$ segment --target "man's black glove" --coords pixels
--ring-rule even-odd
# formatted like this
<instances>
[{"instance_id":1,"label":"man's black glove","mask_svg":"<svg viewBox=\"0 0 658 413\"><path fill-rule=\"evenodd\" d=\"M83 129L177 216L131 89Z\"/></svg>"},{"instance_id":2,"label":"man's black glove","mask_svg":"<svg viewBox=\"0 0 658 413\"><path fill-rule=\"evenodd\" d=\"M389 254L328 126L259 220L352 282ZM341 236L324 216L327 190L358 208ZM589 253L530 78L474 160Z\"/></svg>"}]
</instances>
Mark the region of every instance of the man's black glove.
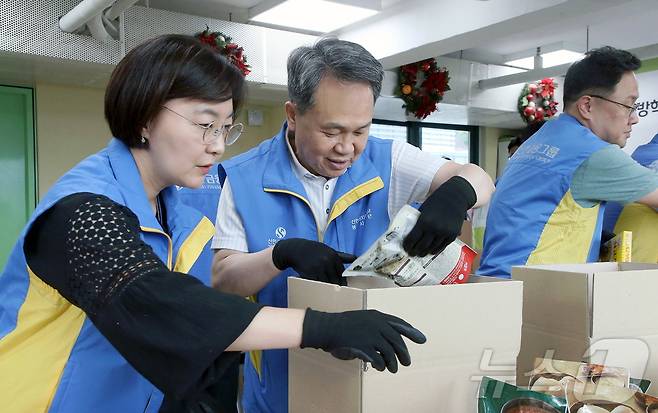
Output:
<instances>
[{"instance_id":1,"label":"man's black glove","mask_svg":"<svg viewBox=\"0 0 658 413\"><path fill-rule=\"evenodd\" d=\"M403 247L410 256L424 256L430 253L436 255L457 238L460 233L467 211L477 202L477 196L474 189L466 179L458 176L453 176L433 192L420 207L420 215L416 224L403 241Z\"/></svg>"},{"instance_id":2,"label":"man's black glove","mask_svg":"<svg viewBox=\"0 0 658 413\"><path fill-rule=\"evenodd\" d=\"M320 281L340 285L344 284L342 276L344 269L344 264L353 262L357 257L351 254L336 251L330 247L320 242L297 238L291 238L277 242L272 251L272 257L274 265L280 270L291 268L297 272L302 278Z\"/></svg>"},{"instance_id":3,"label":"man's black glove","mask_svg":"<svg viewBox=\"0 0 658 413\"><path fill-rule=\"evenodd\" d=\"M382 371L386 368L394 374L398 369L397 359L403 366L410 366L411 360L407 347L401 336L405 336L416 343L421 344L425 342L426 338L422 333L400 318L374 310L361 310L338 313L327 313L307 309L303 324L301 348L311 347L321 349L340 359L347 360L358 358L366 362L370 362L375 369Z\"/></svg>"}]
</instances>

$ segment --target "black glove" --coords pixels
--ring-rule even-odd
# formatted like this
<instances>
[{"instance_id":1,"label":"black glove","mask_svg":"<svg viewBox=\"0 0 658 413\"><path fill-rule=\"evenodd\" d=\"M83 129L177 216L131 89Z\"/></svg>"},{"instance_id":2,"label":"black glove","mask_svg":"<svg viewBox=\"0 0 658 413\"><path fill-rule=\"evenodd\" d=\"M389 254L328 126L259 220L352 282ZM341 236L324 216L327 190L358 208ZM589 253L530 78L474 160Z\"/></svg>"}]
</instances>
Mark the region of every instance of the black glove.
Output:
<instances>
[{"instance_id":1,"label":"black glove","mask_svg":"<svg viewBox=\"0 0 658 413\"><path fill-rule=\"evenodd\" d=\"M274 265L280 270L291 268L297 272L302 278L330 283L334 284L343 285L344 281L341 275L344 271L344 264L353 262L357 257L351 254L339 252L324 244L319 242L298 238L293 238L278 241L272 250L272 257Z\"/></svg>"},{"instance_id":2,"label":"black glove","mask_svg":"<svg viewBox=\"0 0 658 413\"><path fill-rule=\"evenodd\" d=\"M416 224L403 241L403 247L410 256L424 256L430 253L436 254L444 250L446 246L453 242L461 232L461 228L467 212L478 200L474 189L466 179L458 176L453 176L433 192L419 208L421 212Z\"/></svg>"},{"instance_id":3,"label":"black glove","mask_svg":"<svg viewBox=\"0 0 658 413\"><path fill-rule=\"evenodd\" d=\"M319 312L307 308L303 324L301 348L311 347L321 349L340 359L347 360L358 358L366 362L370 362L375 369L382 371L386 368L394 374L398 369L397 359L403 366L410 366L411 360L407 347L401 336L405 336L416 343L421 344L425 342L426 338L422 333L400 318L374 310L363 310L334 313Z\"/></svg>"}]
</instances>

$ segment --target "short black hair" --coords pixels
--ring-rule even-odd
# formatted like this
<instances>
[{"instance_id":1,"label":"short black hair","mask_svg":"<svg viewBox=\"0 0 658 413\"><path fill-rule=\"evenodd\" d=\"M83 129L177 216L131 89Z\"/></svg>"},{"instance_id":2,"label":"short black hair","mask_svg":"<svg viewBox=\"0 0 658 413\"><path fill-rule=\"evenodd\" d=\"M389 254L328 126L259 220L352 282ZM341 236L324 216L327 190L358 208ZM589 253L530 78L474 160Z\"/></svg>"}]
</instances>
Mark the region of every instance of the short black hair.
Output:
<instances>
[{"instance_id":1,"label":"short black hair","mask_svg":"<svg viewBox=\"0 0 658 413\"><path fill-rule=\"evenodd\" d=\"M564 85L564 94L563 99L565 108L585 94L599 94L605 96L611 94L624 73L635 71L640 68L641 62L636 56L627 51L607 46L588 51L584 58L570 66L566 74Z\"/></svg>"},{"instance_id":2,"label":"short black hair","mask_svg":"<svg viewBox=\"0 0 658 413\"><path fill-rule=\"evenodd\" d=\"M156 37L146 41L132 49L119 63L112 74L105 93L105 116L113 136L122 141L129 147L141 147L141 130L162 110L161 106L171 99L187 98L216 103L232 100L235 115L240 107L244 98L245 81L242 73L216 50L202 43L192 36L170 34Z\"/></svg>"},{"instance_id":3,"label":"short black hair","mask_svg":"<svg viewBox=\"0 0 658 413\"><path fill-rule=\"evenodd\" d=\"M542 120L540 121L536 121L529 124L516 136L510 141L507 148L508 152L514 147L519 147L534 134L546 123L546 120Z\"/></svg>"}]
</instances>

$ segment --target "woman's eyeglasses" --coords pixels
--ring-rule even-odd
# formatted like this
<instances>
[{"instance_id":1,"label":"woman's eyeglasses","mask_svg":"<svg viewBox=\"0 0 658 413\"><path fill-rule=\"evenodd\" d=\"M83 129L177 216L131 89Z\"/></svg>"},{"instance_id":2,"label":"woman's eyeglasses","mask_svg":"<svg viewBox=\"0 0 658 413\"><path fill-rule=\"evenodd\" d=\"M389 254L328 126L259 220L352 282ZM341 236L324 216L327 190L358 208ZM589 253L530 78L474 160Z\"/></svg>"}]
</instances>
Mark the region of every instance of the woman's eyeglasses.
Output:
<instances>
[{"instance_id":1,"label":"woman's eyeglasses","mask_svg":"<svg viewBox=\"0 0 658 413\"><path fill-rule=\"evenodd\" d=\"M202 140L204 144L209 145L214 143L223 138L226 146L231 145L237 141L244 129L244 125L241 123L230 125L224 125L217 127L214 126L215 121L205 124L200 124L173 110L163 105L162 107L204 130Z\"/></svg>"}]
</instances>

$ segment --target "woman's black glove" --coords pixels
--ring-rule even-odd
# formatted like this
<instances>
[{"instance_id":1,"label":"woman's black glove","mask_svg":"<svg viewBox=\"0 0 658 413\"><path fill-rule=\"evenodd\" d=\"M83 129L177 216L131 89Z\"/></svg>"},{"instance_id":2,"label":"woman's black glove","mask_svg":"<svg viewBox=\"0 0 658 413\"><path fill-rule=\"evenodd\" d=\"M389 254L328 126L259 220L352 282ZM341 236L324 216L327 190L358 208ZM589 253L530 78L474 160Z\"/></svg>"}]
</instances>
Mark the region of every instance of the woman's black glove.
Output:
<instances>
[{"instance_id":1,"label":"woman's black glove","mask_svg":"<svg viewBox=\"0 0 658 413\"><path fill-rule=\"evenodd\" d=\"M410 366L411 360L407 347L401 336L405 336L416 343L421 344L425 342L426 338L422 333L400 318L374 310L361 310L338 313L327 313L307 309L303 324L301 348L311 347L321 349L340 359L347 360L358 358L366 362L370 362L375 369L382 371L386 368L394 374L398 369L397 359L403 366Z\"/></svg>"},{"instance_id":2,"label":"woman's black glove","mask_svg":"<svg viewBox=\"0 0 658 413\"><path fill-rule=\"evenodd\" d=\"M272 253L273 264L280 270L291 268L297 272L302 278L330 283L339 285L343 285L344 283L341 275L345 269L344 264L353 262L357 257L351 254L339 252L320 242L297 238L281 240L274 246Z\"/></svg>"},{"instance_id":3,"label":"woman's black glove","mask_svg":"<svg viewBox=\"0 0 658 413\"><path fill-rule=\"evenodd\" d=\"M420 215L416 224L403 241L403 247L410 256L424 256L428 254L436 254L442 251L460 235L462 225L468 210L477 202L477 196L474 189L466 179L458 176L453 176L433 192L420 207Z\"/></svg>"}]
</instances>

